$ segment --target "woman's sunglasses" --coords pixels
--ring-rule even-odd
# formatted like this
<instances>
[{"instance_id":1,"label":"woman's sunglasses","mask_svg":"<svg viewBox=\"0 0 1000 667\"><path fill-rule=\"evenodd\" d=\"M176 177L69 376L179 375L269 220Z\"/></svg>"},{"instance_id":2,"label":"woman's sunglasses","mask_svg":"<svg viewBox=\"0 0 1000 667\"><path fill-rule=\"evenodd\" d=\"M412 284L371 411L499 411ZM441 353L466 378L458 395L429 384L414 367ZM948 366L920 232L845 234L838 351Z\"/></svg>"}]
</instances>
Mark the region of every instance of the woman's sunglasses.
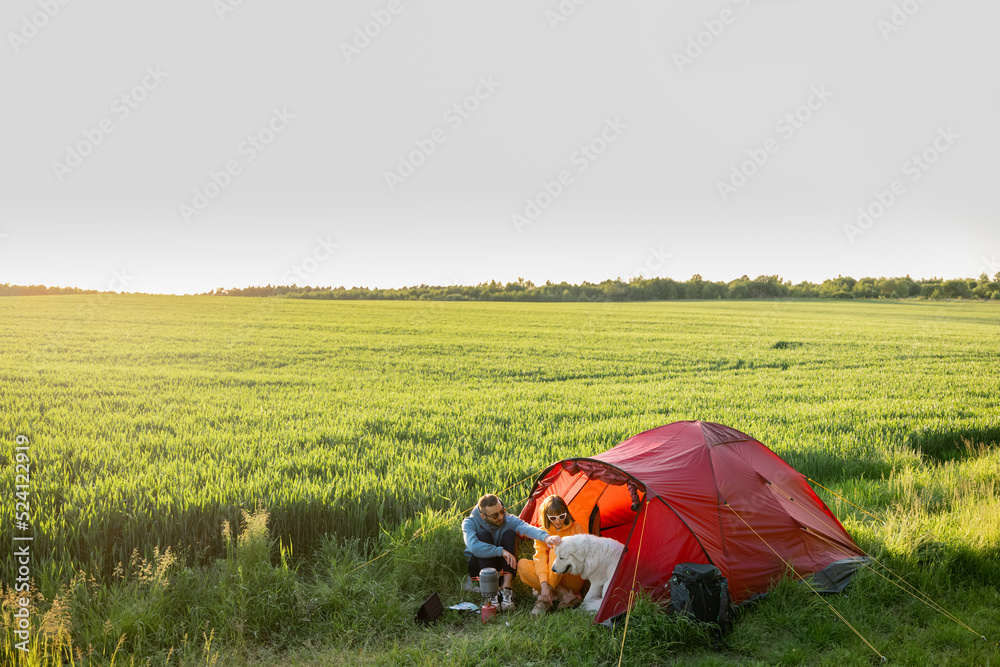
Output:
<instances>
[{"instance_id":1,"label":"woman's sunglasses","mask_svg":"<svg viewBox=\"0 0 1000 667\"><path fill-rule=\"evenodd\" d=\"M569 512L565 512L561 514L556 516L549 515L548 518L551 521L560 521L565 520Z\"/></svg>"}]
</instances>

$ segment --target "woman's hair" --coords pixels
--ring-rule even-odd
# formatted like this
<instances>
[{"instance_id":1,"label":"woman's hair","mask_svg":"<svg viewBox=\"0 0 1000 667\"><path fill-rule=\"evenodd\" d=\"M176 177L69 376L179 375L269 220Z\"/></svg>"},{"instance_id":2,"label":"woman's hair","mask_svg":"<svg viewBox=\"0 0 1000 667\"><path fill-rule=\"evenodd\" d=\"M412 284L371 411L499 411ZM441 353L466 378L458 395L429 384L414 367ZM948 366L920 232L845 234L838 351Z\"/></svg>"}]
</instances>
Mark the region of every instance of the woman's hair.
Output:
<instances>
[{"instance_id":1,"label":"woman's hair","mask_svg":"<svg viewBox=\"0 0 1000 667\"><path fill-rule=\"evenodd\" d=\"M558 495L549 495L543 502L540 509L542 523L546 530L551 529L551 523L549 520L549 515L559 515L565 512L567 516L564 522L564 527L571 524L574 520L564 500Z\"/></svg>"}]
</instances>

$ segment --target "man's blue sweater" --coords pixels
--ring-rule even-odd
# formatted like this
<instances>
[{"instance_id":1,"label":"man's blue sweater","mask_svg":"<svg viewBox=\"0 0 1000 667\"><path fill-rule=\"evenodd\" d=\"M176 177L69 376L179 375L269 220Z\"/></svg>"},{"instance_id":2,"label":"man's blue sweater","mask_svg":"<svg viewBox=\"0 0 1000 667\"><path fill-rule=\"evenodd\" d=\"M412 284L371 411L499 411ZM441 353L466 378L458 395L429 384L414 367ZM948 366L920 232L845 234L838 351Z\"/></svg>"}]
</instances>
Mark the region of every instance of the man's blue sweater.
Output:
<instances>
[{"instance_id":1,"label":"man's blue sweater","mask_svg":"<svg viewBox=\"0 0 1000 667\"><path fill-rule=\"evenodd\" d=\"M464 553L466 557L474 555L479 558L501 557L504 549L498 545L485 543L477 537L477 531L487 530L491 533L494 542L499 542L499 536L504 530L511 529L520 536L543 541L549 534L543 529L530 525L519 518L509 513L505 514L505 521L501 526L490 525L481 515L478 505L462 523L463 536L466 546Z\"/></svg>"}]
</instances>

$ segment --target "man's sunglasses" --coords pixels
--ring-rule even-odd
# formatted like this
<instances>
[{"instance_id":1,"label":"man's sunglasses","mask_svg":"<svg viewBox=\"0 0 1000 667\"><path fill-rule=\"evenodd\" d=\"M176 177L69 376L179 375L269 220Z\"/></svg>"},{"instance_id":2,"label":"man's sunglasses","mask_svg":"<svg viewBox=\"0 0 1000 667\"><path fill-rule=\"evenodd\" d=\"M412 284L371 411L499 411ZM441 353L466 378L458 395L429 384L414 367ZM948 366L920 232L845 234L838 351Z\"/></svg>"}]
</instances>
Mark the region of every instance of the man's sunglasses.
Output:
<instances>
[{"instance_id":1,"label":"man's sunglasses","mask_svg":"<svg viewBox=\"0 0 1000 667\"><path fill-rule=\"evenodd\" d=\"M495 520L504 515L506 510L503 507L499 512L491 514L483 514L484 517L491 520Z\"/></svg>"},{"instance_id":2,"label":"man's sunglasses","mask_svg":"<svg viewBox=\"0 0 1000 667\"><path fill-rule=\"evenodd\" d=\"M548 515L548 519L553 522L558 520L560 521L565 520L569 512L565 512L561 514L556 516Z\"/></svg>"}]
</instances>

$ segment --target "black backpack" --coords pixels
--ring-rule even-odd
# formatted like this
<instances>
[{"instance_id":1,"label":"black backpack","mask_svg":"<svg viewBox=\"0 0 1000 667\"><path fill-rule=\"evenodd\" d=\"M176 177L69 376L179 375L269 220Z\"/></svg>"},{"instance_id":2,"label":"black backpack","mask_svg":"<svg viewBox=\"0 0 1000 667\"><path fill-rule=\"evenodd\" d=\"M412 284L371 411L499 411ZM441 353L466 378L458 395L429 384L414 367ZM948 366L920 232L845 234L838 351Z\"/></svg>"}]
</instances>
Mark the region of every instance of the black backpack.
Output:
<instances>
[{"instance_id":1,"label":"black backpack","mask_svg":"<svg viewBox=\"0 0 1000 667\"><path fill-rule=\"evenodd\" d=\"M707 564L683 563L675 566L672 577L669 581L669 589L671 610L680 613L686 613L701 621L717 625L721 636L726 634L731 628L731 612L727 581L717 567Z\"/></svg>"}]
</instances>

